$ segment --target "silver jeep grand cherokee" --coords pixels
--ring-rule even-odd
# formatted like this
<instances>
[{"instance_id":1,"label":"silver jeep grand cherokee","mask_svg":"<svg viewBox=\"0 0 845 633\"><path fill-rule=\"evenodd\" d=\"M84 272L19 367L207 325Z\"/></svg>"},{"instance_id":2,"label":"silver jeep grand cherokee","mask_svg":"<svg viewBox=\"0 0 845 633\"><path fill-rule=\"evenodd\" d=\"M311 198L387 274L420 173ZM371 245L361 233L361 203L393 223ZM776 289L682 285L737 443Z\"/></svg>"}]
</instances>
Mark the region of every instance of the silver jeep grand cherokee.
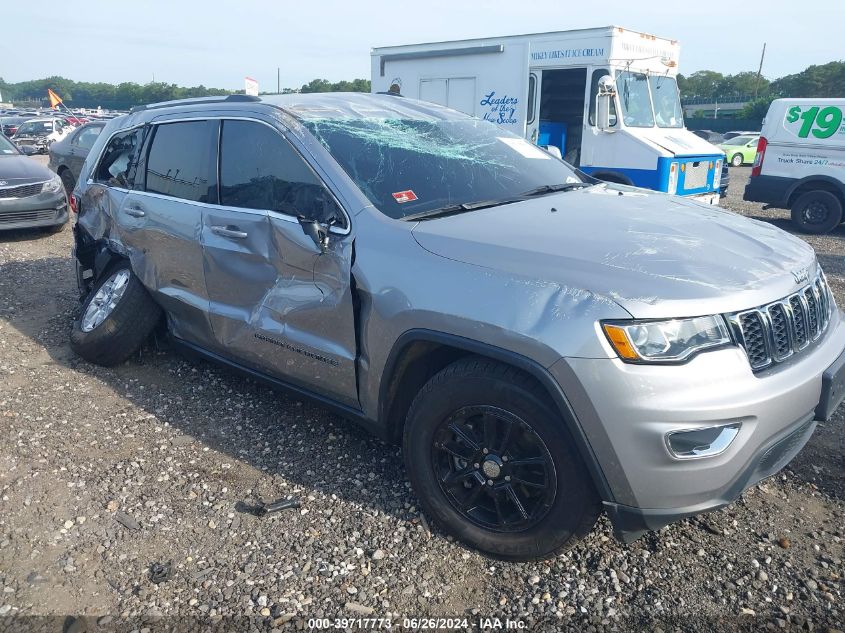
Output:
<instances>
[{"instance_id":1,"label":"silver jeep grand cherokee","mask_svg":"<svg viewBox=\"0 0 845 633\"><path fill-rule=\"evenodd\" d=\"M401 442L410 480L424 510L447 532L488 553L513 560L548 556L588 533L603 509L625 542L672 521L728 504L749 486L781 469L805 444L819 420L828 419L845 394L845 325L810 246L773 226L662 194L592 181L572 167L498 127L438 106L390 95L322 94L262 97L234 96L148 105L109 123L90 153L75 192L75 253L83 302L71 336L74 350L93 362L111 366L131 356L161 321L178 346L270 383L314 398L390 441Z\"/></svg>"}]
</instances>

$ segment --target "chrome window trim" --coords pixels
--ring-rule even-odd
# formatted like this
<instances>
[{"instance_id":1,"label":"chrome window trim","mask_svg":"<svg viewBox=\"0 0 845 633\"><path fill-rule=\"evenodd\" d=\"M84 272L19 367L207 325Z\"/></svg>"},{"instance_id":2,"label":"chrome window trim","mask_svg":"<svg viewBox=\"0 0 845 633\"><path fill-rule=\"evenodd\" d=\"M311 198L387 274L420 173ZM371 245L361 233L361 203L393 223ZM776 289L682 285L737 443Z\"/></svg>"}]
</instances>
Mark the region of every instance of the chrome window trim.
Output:
<instances>
[{"instance_id":1,"label":"chrome window trim","mask_svg":"<svg viewBox=\"0 0 845 633\"><path fill-rule=\"evenodd\" d=\"M351 217L336 196L326 184L324 179L316 172L310 163L287 137L275 126L261 119L252 117L223 115L215 114L216 115L176 118L148 122L152 126L172 123L216 120L222 122L233 120L255 122L265 125L278 134L296 153L305 164L314 176L331 196L337 207L341 211L346 221L345 228L331 227L330 233L343 236L351 233ZM252 209L219 204L197 203L206 205L210 208L214 208L231 211L248 211L271 214L275 217L292 223L299 224L299 220L294 216L269 209ZM220 159L219 150L222 139L222 127L218 127L218 151L217 162L218 190L220 185ZM163 196L169 199L184 201L184 199L171 196Z\"/></svg>"}]
</instances>

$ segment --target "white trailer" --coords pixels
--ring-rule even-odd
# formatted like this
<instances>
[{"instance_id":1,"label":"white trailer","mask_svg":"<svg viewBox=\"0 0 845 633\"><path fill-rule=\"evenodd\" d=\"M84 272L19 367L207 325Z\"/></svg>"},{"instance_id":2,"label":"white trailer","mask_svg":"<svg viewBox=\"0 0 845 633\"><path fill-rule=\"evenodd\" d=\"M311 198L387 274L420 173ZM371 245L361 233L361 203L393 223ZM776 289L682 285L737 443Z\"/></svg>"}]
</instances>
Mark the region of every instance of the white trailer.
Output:
<instances>
[{"instance_id":1,"label":"white trailer","mask_svg":"<svg viewBox=\"0 0 845 633\"><path fill-rule=\"evenodd\" d=\"M556 147L566 161L597 178L687 196L694 196L707 203L718 203L723 152L685 129L676 80L679 42L613 26L591 29L376 48L372 49L372 92L398 92L404 96L437 103L495 123L542 146Z\"/></svg>"}]
</instances>

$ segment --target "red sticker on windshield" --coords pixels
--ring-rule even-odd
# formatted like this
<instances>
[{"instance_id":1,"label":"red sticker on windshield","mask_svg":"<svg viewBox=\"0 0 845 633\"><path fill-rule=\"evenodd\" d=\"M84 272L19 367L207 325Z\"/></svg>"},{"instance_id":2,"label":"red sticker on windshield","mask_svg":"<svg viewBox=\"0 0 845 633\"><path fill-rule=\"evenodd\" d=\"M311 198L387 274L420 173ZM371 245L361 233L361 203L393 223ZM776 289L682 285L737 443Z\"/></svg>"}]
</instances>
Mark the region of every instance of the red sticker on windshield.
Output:
<instances>
[{"instance_id":1,"label":"red sticker on windshield","mask_svg":"<svg viewBox=\"0 0 845 633\"><path fill-rule=\"evenodd\" d=\"M392 195L397 202L401 204L417 200L417 196L415 194L412 190L402 191L393 193Z\"/></svg>"}]
</instances>

